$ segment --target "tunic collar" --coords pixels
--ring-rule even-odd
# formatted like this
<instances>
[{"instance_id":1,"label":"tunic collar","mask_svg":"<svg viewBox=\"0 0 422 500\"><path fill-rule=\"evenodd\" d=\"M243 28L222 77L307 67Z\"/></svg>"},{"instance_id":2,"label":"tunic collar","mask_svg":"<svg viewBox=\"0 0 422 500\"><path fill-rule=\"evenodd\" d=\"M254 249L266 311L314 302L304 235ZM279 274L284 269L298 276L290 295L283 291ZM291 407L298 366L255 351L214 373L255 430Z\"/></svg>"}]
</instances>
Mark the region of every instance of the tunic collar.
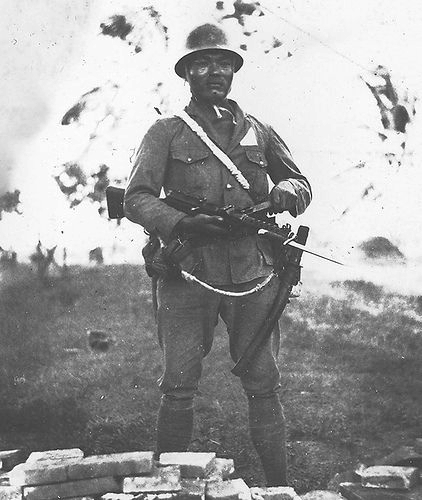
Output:
<instances>
[{"instance_id":1,"label":"tunic collar","mask_svg":"<svg viewBox=\"0 0 422 500\"><path fill-rule=\"evenodd\" d=\"M245 117L244 113L235 101L226 98L218 107L228 110L231 116L225 112L221 112L223 117L219 118L213 106L207 103L200 102L192 98L185 110L191 116L202 126L207 133L215 142L219 143L218 138L213 132L219 120L226 120L230 119L234 121L234 126L232 136L225 149L226 153L232 151L239 143L246 134L250 127L250 123Z\"/></svg>"}]
</instances>

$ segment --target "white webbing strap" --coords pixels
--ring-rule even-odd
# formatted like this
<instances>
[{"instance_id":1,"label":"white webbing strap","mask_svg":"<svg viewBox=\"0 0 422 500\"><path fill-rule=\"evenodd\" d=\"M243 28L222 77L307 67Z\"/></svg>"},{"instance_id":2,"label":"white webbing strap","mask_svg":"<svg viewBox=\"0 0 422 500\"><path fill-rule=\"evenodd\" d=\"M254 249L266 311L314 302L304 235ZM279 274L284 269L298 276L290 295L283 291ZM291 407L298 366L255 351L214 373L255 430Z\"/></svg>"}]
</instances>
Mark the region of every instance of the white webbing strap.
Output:
<instances>
[{"instance_id":1,"label":"white webbing strap","mask_svg":"<svg viewBox=\"0 0 422 500\"><path fill-rule=\"evenodd\" d=\"M188 115L185 111L182 111L175 115L183 120L196 135L200 138L216 157L220 160L246 192L250 190L250 184L237 167L227 155L209 138L207 134L199 124ZM183 270L181 272L182 276L186 281L196 283L208 290L225 296L236 297L240 297L250 295L257 292L265 287L275 275L274 271L262 281L249 290L241 292L234 292L213 287L207 283L197 278L193 275Z\"/></svg>"},{"instance_id":2,"label":"white webbing strap","mask_svg":"<svg viewBox=\"0 0 422 500\"><path fill-rule=\"evenodd\" d=\"M211 151L224 165L246 191L250 191L250 184L237 167L227 155L211 140L201 126L184 111L184 110L176 114L176 115L184 121L191 129L207 146Z\"/></svg>"},{"instance_id":3,"label":"white webbing strap","mask_svg":"<svg viewBox=\"0 0 422 500\"><path fill-rule=\"evenodd\" d=\"M196 283L208 290L222 295L233 297L240 297L250 295L257 292L266 286L276 274L273 271L261 282L256 285L252 288L246 291L240 292L234 292L217 288L214 287L205 282L200 280L191 274L183 270L181 272L183 278L187 281L195 282Z\"/></svg>"}]
</instances>

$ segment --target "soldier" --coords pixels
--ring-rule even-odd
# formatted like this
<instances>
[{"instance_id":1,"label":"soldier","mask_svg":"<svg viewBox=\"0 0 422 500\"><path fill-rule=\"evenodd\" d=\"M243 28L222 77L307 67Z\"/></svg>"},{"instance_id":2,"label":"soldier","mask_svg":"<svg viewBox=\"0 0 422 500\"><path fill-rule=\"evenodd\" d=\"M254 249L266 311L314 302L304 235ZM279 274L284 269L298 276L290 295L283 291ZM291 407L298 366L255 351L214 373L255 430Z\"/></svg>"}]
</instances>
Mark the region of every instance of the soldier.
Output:
<instances>
[{"instance_id":1,"label":"soldier","mask_svg":"<svg viewBox=\"0 0 422 500\"><path fill-rule=\"evenodd\" d=\"M205 132L215 145L228 155L236 167L234 171L216 157L214 153L182 118L175 116L158 120L147 132L138 151L125 194L124 211L130 220L157 234L163 243L167 244L181 234L194 234L200 242L180 264L182 268L218 290L213 292L195 283L189 283L179 276L163 276L158 280L158 334L165 361L164 372L158 381L162 395L157 424L157 453L169 451L186 451L190 442L193 423L193 400L201 374L202 361L211 348L214 330L219 314L227 326L231 358L236 361L267 315L278 288L277 278L272 279L264 288L245 296L229 295L253 290L271 274L274 258L271 243L260 235L231 234L224 228L220 217L201 214L190 216L166 205L159 197L161 191L178 190L188 194L204 197L210 202L220 206L231 204L240 209L270 199L273 212L289 211L293 216L300 215L311 201L311 187L293 161L286 145L271 127L244 113L235 101L228 99L233 77L243 64L242 56L230 47L225 32L218 26L207 24L195 28L187 37L186 52L175 64L175 72L189 84L192 97L185 111ZM248 400L250 435L262 463L268 485L287 485L286 469L285 425L283 411L279 398L280 376L276 361L279 337L278 326L273 333L273 339L265 344L246 373L241 376L241 383ZM272 179L274 186L270 193L267 175Z\"/></svg>"}]
</instances>

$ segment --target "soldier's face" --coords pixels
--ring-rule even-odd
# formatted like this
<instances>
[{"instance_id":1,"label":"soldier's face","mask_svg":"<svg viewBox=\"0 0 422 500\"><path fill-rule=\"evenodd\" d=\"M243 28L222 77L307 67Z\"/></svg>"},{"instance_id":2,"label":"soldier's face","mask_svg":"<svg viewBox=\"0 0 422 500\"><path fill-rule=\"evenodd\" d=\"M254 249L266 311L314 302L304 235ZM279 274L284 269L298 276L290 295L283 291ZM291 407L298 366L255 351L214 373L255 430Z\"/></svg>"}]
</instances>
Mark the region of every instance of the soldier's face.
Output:
<instances>
[{"instance_id":1,"label":"soldier's face","mask_svg":"<svg viewBox=\"0 0 422 500\"><path fill-rule=\"evenodd\" d=\"M234 72L234 62L231 55L219 50L210 50L193 55L188 61L186 65L186 79L188 82L193 96L199 100L214 104L218 103L225 99L230 90Z\"/></svg>"}]
</instances>

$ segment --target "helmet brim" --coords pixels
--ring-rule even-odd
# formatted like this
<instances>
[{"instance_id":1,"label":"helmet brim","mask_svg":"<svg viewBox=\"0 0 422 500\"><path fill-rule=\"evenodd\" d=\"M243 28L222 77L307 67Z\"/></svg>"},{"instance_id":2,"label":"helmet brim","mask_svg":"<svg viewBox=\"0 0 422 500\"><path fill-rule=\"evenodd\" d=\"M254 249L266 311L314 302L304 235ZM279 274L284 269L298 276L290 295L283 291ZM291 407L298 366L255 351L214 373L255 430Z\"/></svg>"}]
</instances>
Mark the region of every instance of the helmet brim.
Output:
<instances>
[{"instance_id":1,"label":"helmet brim","mask_svg":"<svg viewBox=\"0 0 422 500\"><path fill-rule=\"evenodd\" d=\"M190 57L195 54L212 50L216 50L228 53L234 56L234 72L237 72L243 65L244 61L242 57L236 52L225 48L221 48L217 46L211 46L209 47L203 48L191 51L187 53L178 60L174 68L177 75L182 78L185 78L185 64Z\"/></svg>"}]
</instances>

